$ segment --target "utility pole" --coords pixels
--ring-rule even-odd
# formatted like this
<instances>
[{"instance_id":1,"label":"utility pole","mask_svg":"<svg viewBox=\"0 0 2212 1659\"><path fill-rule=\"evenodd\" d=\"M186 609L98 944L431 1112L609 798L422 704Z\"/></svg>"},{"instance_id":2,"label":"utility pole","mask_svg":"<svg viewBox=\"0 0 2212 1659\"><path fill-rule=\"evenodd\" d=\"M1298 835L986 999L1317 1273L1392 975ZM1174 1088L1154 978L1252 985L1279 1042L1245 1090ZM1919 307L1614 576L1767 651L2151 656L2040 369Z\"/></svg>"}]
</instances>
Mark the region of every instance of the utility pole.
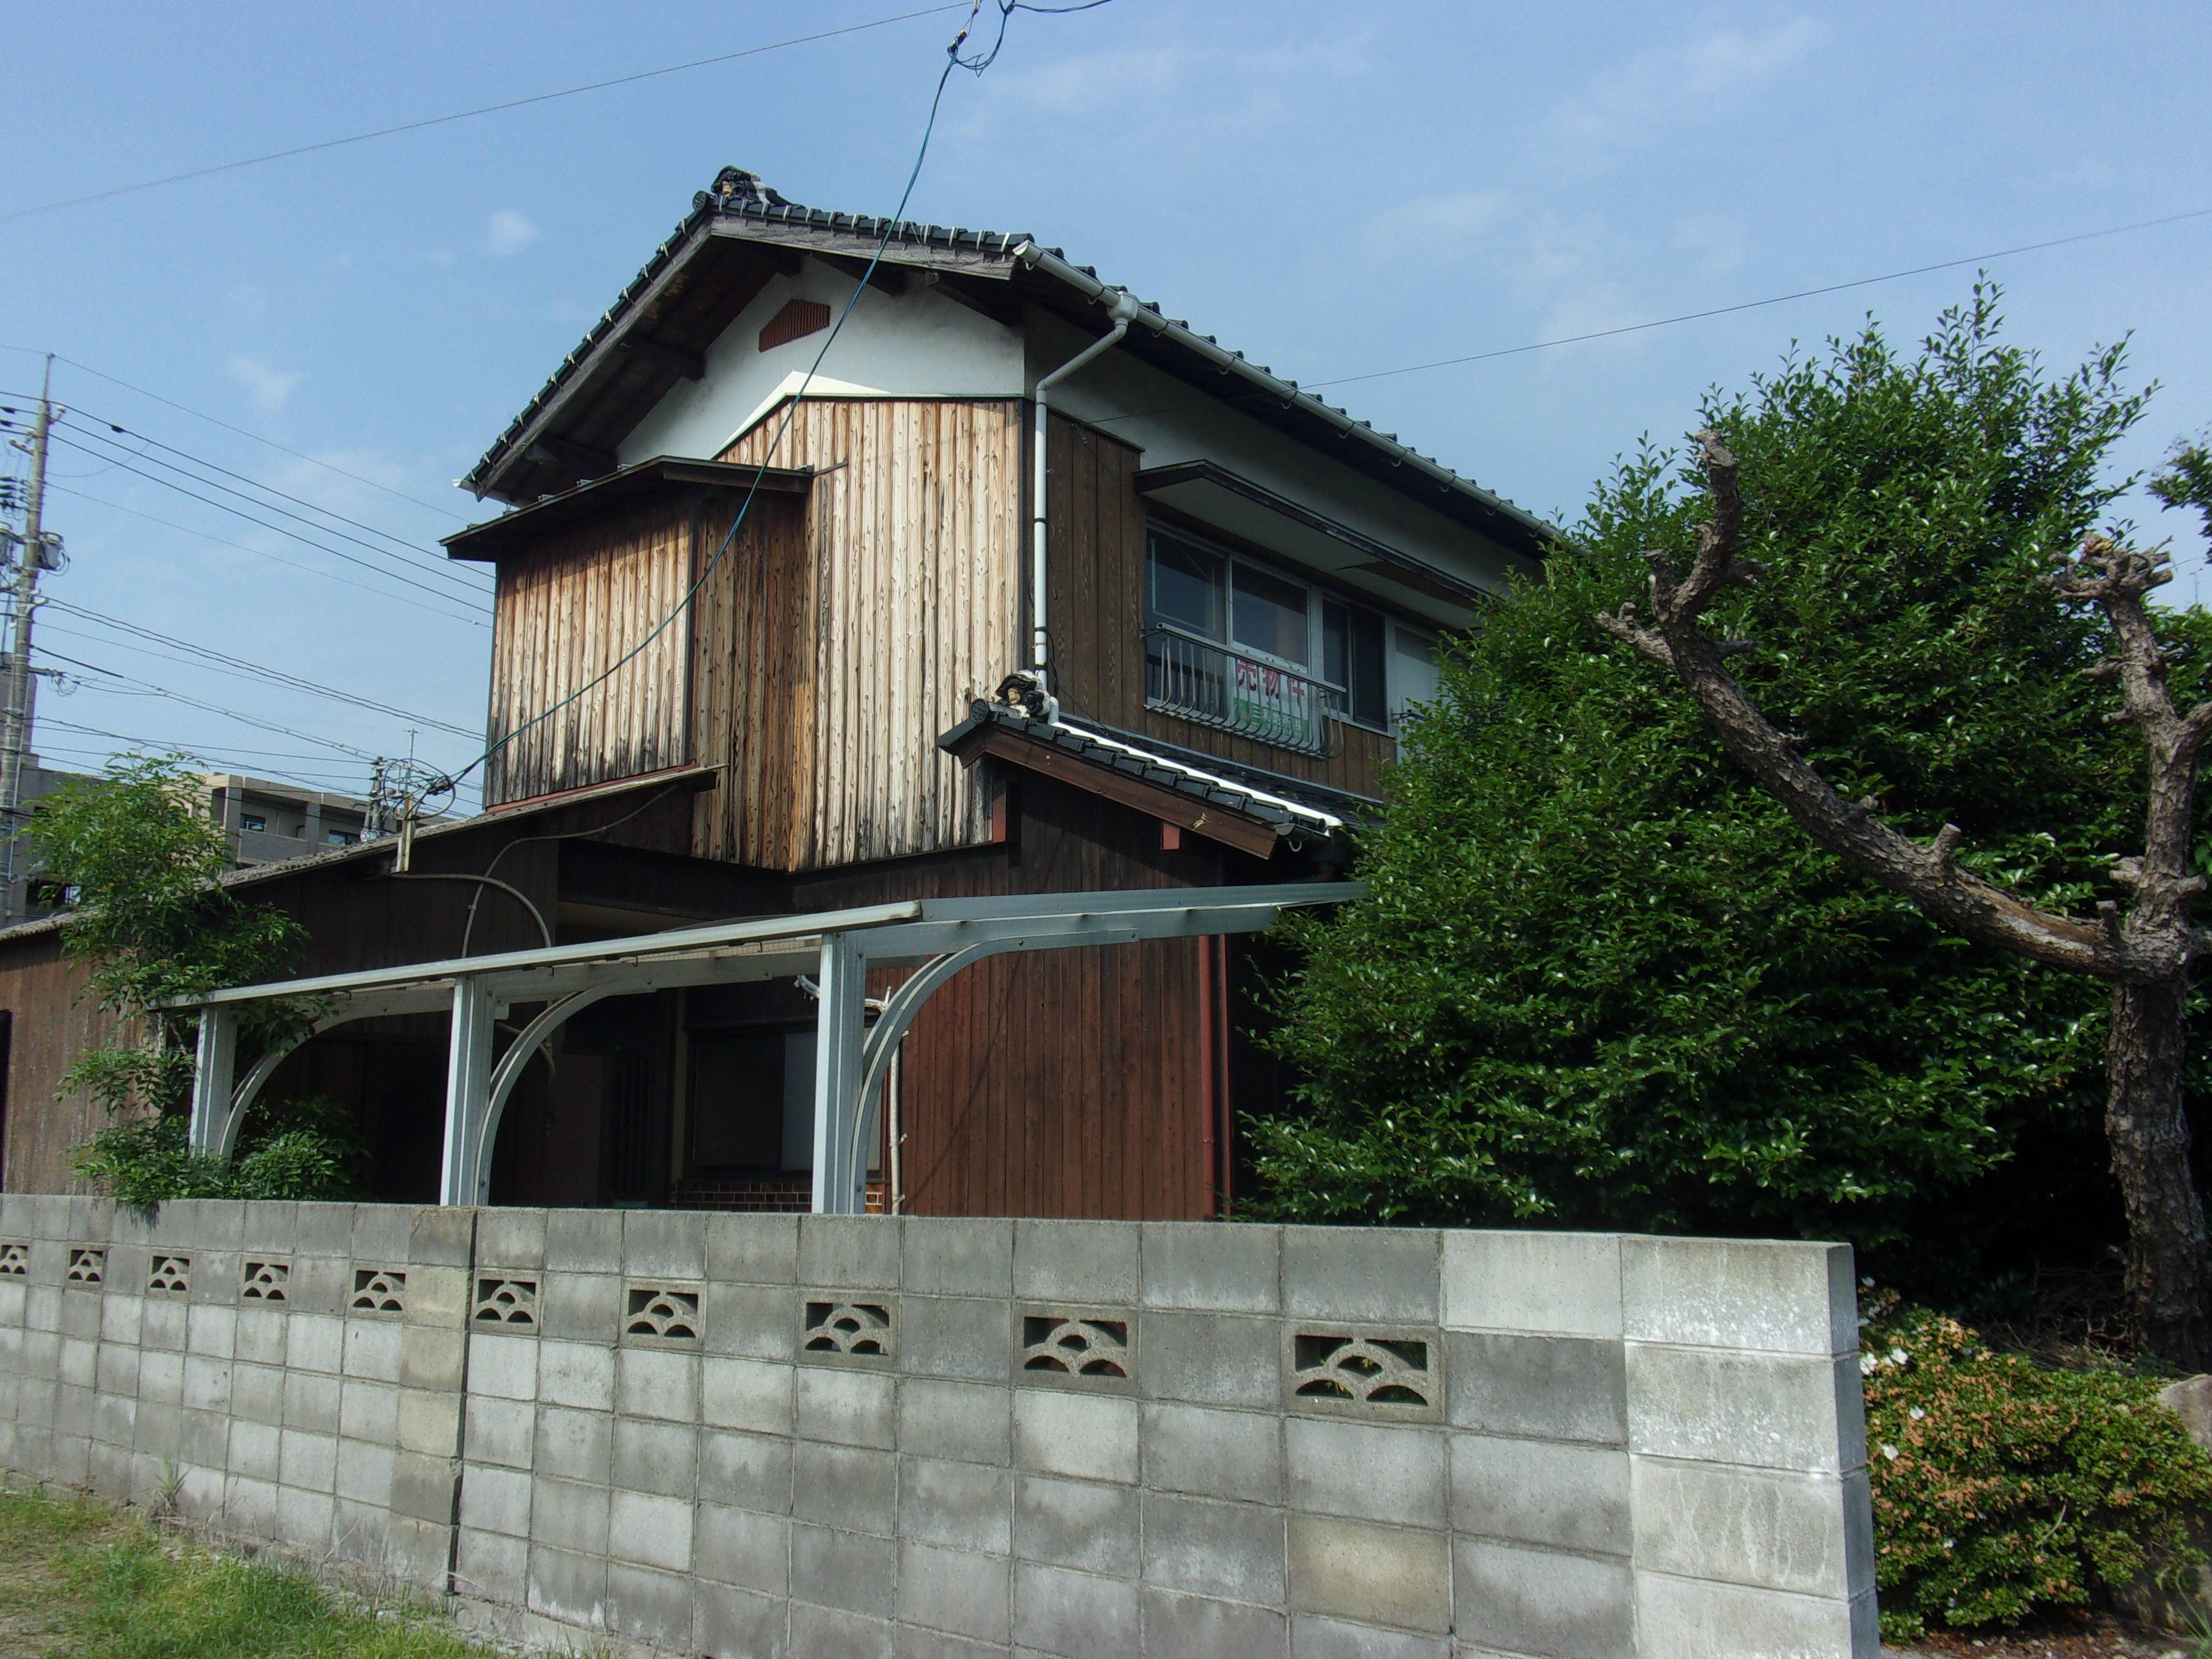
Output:
<instances>
[{"instance_id":1,"label":"utility pole","mask_svg":"<svg viewBox=\"0 0 2212 1659\"><path fill-rule=\"evenodd\" d=\"M43 498L52 410L50 395L52 357L49 355L28 448L32 464L26 502L26 525L13 580L14 634L6 664L4 728L0 728L0 797L6 816L5 893L0 896L0 918L11 924L28 913L27 892L22 890L17 866L23 818L21 805L22 774L32 741L36 678L32 666L32 639L38 573L48 557L42 523Z\"/></svg>"}]
</instances>

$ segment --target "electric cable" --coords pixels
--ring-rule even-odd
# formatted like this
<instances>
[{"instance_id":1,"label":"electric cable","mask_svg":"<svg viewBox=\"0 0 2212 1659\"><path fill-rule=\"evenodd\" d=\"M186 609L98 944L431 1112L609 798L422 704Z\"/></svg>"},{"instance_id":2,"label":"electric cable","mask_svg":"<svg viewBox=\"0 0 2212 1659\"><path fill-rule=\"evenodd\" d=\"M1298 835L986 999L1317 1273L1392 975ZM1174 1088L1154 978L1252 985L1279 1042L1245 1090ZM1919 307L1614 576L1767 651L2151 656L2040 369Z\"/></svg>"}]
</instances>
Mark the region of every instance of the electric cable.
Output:
<instances>
[{"instance_id":1,"label":"electric cable","mask_svg":"<svg viewBox=\"0 0 2212 1659\"><path fill-rule=\"evenodd\" d=\"M89 611L58 599L46 598L42 605L92 623L179 648L224 666L228 672L264 679L280 685L441 730L472 740L479 734L474 731L283 672L94 611Z\"/></svg>"},{"instance_id":2,"label":"electric cable","mask_svg":"<svg viewBox=\"0 0 2212 1659\"><path fill-rule=\"evenodd\" d=\"M172 479L118 463L120 469L220 510L357 566L391 576L392 572L381 566L247 512L244 508L204 495ZM426 583L410 580L409 585L450 602L466 597L489 599L489 593L478 589L469 594L432 587ZM79 447L57 432L54 441L70 447Z\"/></svg>"},{"instance_id":3,"label":"electric cable","mask_svg":"<svg viewBox=\"0 0 2212 1659\"><path fill-rule=\"evenodd\" d=\"M178 741L119 732L40 714L38 723L42 728L52 727L81 735L110 738L117 742L154 748L183 748L187 746ZM226 747L216 752L228 756L251 757L259 759L297 760L319 763L331 762L328 755L303 754L297 751L273 751L240 747ZM70 752L96 752L88 750L75 750Z\"/></svg>"},{"instance_id":4,"label":"electric cable","mask_svg":"<svg viewBox=\"0 0 2212 1659\"><path fill-rule=\"evenodd\" d=\"M378 587L268 551L236 542L79 490L48 483L47 489L79 499L226 547L276 562L288 568L325 579L472 627L482 628L486 625L483 620L439 609L419 599Z\"/></svg>"},{"instance_id":5,"label":"electric cable","mask_svg":"<svg viewBox=\"0 0 2212 1659\"><path fill-rule=\"evenodd\" d=\"M255 156L192 169L73 197L0 212L0 223L283 160L629 84L874 29L959 8L961 0L951 1L860 23L561 89L305 144Z\"/></svg>"},{"instance_id":6,"label":"electric cable","mask_svg":"<svg viewBox=\"0 0 2212 1659\"><path fill-rule=\"evenodd\" d=\"M848 300L839 313L797 389L785 402L782 416L727 532L716 550L672 608L640 641L599 674L494 742L451 780L457 784L524 734L593 690L633 661L690 607L698 593L734 543L759 489L761 471L771 465L810 385L872 280L892 236L899 230L931 143L945 89L955 68L965 68L978 75L992 62L1004 40L1003 19L1010 9L1009 0L996 0L1003 20L999 40L981 59L963 59L961 55L984 0L972 0L969 19L946 49L946 63L933 92L923 134L894 214L882 222L882 234Z\"/></svg>"},{"instance_id":7,"label":"electric cable","mask_svg":"<svg viewBox=\"0 0 2212 1659\"><path fill-rule=\"evenodd\" d=\"M289 737L327 747L371 763L381 757L340 741L291 728L161 687L152 683L37 645L33 648L40 654L75 668L112 679L130 689L120 695L156 696ZM79 681L82 689L97 692L112 690L96 682Z\"/></svg>"},{"instance_id":8,"label":"electric cable","mask_svg":"<svg viewBox=\"0 0 2212 1659\"><path fill-rule=\"evenodd\" d=\"M478 600L489 598L489 590L464 578L450 568L406 559L392 550L313 520L285 507L255 498L240 490L212 479L202 477L175 464L149 454L125 450L125 454L247 503L251 506L302 525L319 532L346 541L416 573L416 580L434 575L453 585L462 596ZM64 422L56 422L52 440L81 453L111 461L121 470L173 488L180 488L170 478L147 472L88 447L80 440L86 437L114 448L122 448L101 435ZM224 503L209 501L229 512L240 512ZM270 528L282 530L281 526L267 525L265 520L255 520ZM204 502L210 498L198 496Z\"/></svg>"}]
</instances>

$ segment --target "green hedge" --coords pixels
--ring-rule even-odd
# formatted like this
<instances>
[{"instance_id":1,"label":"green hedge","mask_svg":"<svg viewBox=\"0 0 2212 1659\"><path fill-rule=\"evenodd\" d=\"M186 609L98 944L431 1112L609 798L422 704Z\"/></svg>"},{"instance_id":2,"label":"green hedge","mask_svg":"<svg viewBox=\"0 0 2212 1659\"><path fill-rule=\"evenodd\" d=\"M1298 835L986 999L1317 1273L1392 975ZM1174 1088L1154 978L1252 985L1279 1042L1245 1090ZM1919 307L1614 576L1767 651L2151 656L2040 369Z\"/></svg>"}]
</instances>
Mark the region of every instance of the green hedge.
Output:
<instances>
[{"instance_id":1,"label":"green hedge","mask_svg":"<svg viewBox=\"0 0 2212 1659\"><path fill-rule=\"evenodd\" d=\"M1993 1352L1958 1322L1930 1312L1882 1308L1863 1332L1862 1349L1883 1638L1910 1641L1929 1628L1967 1630L2016 1624L2033 1613L2102 1603L2149 1568L2167 1578L2206 1559L2190 1541L2191 1518L2212 1501L2212 1462L2157 1396L2163 1380L2116 1370L2048 1370L2023 1356Z\"/></svg>"}]
</instances>

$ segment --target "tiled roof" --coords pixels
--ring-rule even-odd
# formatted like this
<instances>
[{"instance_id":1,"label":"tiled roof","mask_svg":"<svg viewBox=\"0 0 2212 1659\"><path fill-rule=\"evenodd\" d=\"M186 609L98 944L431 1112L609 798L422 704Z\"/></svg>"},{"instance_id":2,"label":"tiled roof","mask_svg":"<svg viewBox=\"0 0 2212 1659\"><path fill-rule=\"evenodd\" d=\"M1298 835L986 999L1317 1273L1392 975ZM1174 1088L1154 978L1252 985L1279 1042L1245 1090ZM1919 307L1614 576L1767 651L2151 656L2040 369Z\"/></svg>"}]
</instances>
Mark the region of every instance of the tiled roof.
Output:
<instances>
[{"instance_id":1,"label":"tiled roof","mask_svg":"<svg viewBox=\"0 0 2212 1659\"><path fill-rule=\"evenodd\" d=\"M789 233L854 258L870 255L884 241L884 258L891 264L958 263L998 267L1041 255L1054 275L1101 283L1094 267L1070 264L1060 249L1044 246L1026 234L977 230L811 208L791 202L748 170L725 167L710 190L696 193L691 210L461 483L483 495L513 445L623 321L633 304L647 293L703 225L715 219L733 219L758 225L763 232ZM1304 407L1346 435L1363 438L1385 449L1391 465L1410 461L1423 473L1472 497L1541 541L1553 540L1558 533L1537 517L1373 427L1221 344L1214 336L1197 334L1186 321L1168 318L1158 305L1131 296L1156 327L1206 353L1218 365L1256 382L1290 408Z\"/></svg>"}]
</instances>

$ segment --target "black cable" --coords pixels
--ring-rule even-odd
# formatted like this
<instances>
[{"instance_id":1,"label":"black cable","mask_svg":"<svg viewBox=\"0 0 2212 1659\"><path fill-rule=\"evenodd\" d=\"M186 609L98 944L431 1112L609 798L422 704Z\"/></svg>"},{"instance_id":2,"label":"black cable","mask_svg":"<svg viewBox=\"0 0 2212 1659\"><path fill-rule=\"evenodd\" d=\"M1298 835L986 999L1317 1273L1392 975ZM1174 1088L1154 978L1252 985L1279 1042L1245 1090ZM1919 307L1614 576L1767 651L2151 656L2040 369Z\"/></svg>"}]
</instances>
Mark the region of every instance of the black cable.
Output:
<instances>
[{"instance_id":1,"label":"black cable","mask_svg":"<svg viewBox=\"0 0 2212 1659\"><path fill-rule=\"evenodd\" d=\"M380 588L267 551L241 544L79 490L49 483L48 490L64 494L173 530L204 539L213 544L264 558L296 570L336 582L448 619L481 629L486 625L482 619L465 617L425 604L422 600Z\"/></svg>"},{"instance_id":2,"label":"black cable","mask_svg":"<svg viewBox=\"0 0 2212 1659\"><path fill-rule=\"evenodd\" d=\"M868 21L570 88L393 125L153 179L0 213L1 222L321 151L613 88L866 31L958 8L963 0L952 0L952 3L934 5Z\"/></svg>"},{"instance_id":3,"label":"black cable","mask_svg":"<svg viewBox=\"0 0 2212 1659\"><path fill-rule=\"evenodd\" d=\"M228 671L258 678L295 690L345 702L374 712L443 730L453 735L473 740L478 732L283 672L94 611L50 597L44 601L44 606L104 626L179 648L225 666Z\"/></svg>"},{"instance_id":4,"label":"black cable","mask_svg":"<svg viewBox=\"0 0 2212 1659\"><path fill-rule=\"evenodd\" d=\"M426 564L402 556L399 553L268 501L264 501L213 479L202 477L178 464L141 452L128 450L103 434L67 423L57 423L51 434L51 440L96 459L109 459L122 470L176 488L172 479L144 472L99 450L89 449L80 439L88 437L110 449L120 450L126 456L166 470L265 511L307 526L313 531L346 541L414 571L421 577L434 575L453 585L460 594L474 599L489 599L490 590L465 580L450 566ZM232 512L239 511L222 503L210 502Z\"/></svg>"},{"instance_id":5,"label":"black cable","mask_svg":"<svg viewBox=\"0 0 2212 1659\"><path fill-rule=\"evenodd\" d=\"M374 762L380 757L339 741L290 728L161 687L150 682L61 653L44 646L35 646L38 653L91 673L104 676L135 690L125 695L155 695L272 732L335 750L360 759ZM87 690L100 691L112 690L95 682L80 682Z\"/></svg>"},{"instance_id":6,"label":"black cable","mask_svg":"<svg viewBox=\"0 0 2212 1659\"><path fill-rule=\"evenodd\" d=\"M118 463L120 469L170 489L356 565L392 577L392 571L247 512L241 508L198 493L171 479ZM410 580L409 585L449 601L464 596L459 593L429 586L427 583ZM67 438L57 434L55 441L76 448ZM489 598L489 594L477 590L471 597Z\"/></svg>"}]
</instances>

